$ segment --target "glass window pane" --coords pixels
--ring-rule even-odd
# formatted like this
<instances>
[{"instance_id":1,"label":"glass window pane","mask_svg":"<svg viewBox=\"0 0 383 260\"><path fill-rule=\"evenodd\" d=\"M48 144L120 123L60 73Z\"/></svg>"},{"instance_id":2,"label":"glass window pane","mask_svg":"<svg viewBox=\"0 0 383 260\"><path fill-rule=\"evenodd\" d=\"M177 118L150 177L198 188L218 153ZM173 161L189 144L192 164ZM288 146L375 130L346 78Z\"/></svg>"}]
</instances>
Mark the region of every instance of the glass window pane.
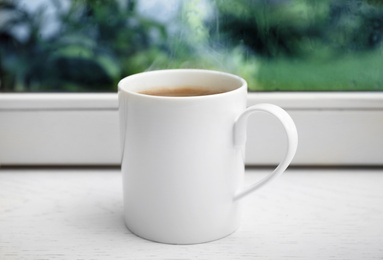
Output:
<instances>
[{"instance_id":1,"label":"glass window pane","mask_svg":"<svg viewBox=\"0 0 383 260\"><path fill-rule=\"evenodd\" d=\"M117 83L122 77L142 71L169 68L198 68L213 69L231 72L246 78L251 91L383 91L383 2L376 0L356 0L352 1L332 0L195 0L191 1L171 0L112 0L108 1L92 0L0 0L0 92L115 92Z\"/></svg>"}]
</instances>

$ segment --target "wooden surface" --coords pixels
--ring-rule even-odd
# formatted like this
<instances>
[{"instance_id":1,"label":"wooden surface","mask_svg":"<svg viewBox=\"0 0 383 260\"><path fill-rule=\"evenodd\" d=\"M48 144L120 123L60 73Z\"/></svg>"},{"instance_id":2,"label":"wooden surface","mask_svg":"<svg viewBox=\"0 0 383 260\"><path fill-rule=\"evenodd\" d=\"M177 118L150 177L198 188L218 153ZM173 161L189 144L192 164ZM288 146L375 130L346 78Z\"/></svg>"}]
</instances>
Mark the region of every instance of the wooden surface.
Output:
<instances>
[{"instance_id":1,"label":"wooden surface","mask_svg":"<svg viewBox=\"0 0 383 260\"><path fill-rule=\"evenodd\" d=\"M383 169L290 169L275 182L243 200L245 208L242 225L237 232L220 240L204 244L184 246L160 244L144 240L130 233L124 226L122 215L122 202L121 177L118 169L0 169L0 260L29 259L36 260L75 259L383 259ZM264 174L270 169L248 169L246 175L247 184Z\"/></svg>"}]
</instances>

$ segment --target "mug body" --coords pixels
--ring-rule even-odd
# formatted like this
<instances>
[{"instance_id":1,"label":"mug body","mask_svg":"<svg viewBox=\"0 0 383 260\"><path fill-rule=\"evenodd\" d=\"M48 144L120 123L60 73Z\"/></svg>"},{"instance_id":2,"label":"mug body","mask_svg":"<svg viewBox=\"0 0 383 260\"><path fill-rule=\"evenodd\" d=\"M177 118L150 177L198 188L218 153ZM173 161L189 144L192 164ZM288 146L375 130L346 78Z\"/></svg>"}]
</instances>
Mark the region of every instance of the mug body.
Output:
<instances>
[{"instance_id":1,"label":"mug body","mask_svg":"<svg viewBox=\"0 0 383 260\"><path fill-rule=\"evenodd\" d=\"M169 70L146 72L123 78L119 84L119 110L121 130L122 164L124 204L124 216L127 227L135 234L146 239L163 243L180 244L191 244L212 241L229 235L238 228L240 215L238 202L233 200L234 194L241 187L244 170L242 151L235 147L233 140L233 129L236 118L246 109L247 82L236 76L221 72L190 69L192 70ZM224 93L202 96L177 97L155 96L140 93L146 90L156 88L175 88L187 86L224 90Z\"/></svg>"}]
</instances>

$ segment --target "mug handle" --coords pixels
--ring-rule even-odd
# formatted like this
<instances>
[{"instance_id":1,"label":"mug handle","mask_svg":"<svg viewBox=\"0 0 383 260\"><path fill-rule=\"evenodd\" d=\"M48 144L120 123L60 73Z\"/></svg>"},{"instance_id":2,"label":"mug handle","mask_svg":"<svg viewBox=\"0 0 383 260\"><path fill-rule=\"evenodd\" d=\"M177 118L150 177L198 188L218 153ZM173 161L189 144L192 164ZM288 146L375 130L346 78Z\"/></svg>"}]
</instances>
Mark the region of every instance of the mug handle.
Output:
<instances>
[{"instance_id":1,"label":"mug handle","mask_svg":"<svg viewBox=\"0 0 383 260\"><path fill-rule=\"evenodd\" d=\"M287 135L287 147L284 158L279 164L275 170L256 182L244 188L235 194L234 200L240 199L252 192L258 189L271 180L278 176L284 172L291 162L296 152L298 143L298 136L296 127L292 119L286 111L279 107L275 105L269 104L258 104L249 107L239 116L235 122L234 127L234 143L237 148L243 151L245 146L246 140L246 135L247 120L250 115L256 112L266 112L274 116L279 119L283 126Z\"/></svg>"}]
</instances>

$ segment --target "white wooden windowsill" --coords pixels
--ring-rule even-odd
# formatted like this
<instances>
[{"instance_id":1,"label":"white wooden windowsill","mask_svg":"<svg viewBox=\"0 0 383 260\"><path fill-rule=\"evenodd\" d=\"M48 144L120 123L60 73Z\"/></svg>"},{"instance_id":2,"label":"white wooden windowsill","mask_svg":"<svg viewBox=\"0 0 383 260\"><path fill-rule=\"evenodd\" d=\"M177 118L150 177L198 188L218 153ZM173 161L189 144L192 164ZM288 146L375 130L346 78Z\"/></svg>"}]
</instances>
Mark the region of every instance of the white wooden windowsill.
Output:
<instances>
[{"instance_id":1,"label":"white wooden windowsill","mask_svg":"<svg viewBox=\"0 0 383 260\"><path fill-rule=\"evenodd\" d=\"M122 215L122 196L120 171L116 168L68 169L54 169L2 168L0 172L0 259L8 260L25 259L33 260L40 259L198 259L383 259L383 188L383 169L359 169L291 168L277 180L244 200L244 211L242 224L238 231L223 239L205 244L185 246L167 245L146 241L130 233L124 226ZM246 182L248 183L271 170L266 168L253 168L246 171Z\"/></svg>"},{"instance_id":2,"label":"white wooden windowsill","mask_svg":"<svg viewBox=\"0 0 383 260\"><path fill-rule=\"evenodd\" d=\"M112 94L0 94L0 165L92 165L113 165L117 167L120 163L118 110L117 93ZM297 153L292 163L294 165L330 165L334 166L345 165L372 166L383 165L383 92L326 93L306 92L308 93L249 93L248 98L248 105L259 103L271 103L281 106L291 115L297 126L299 137L299 143ZM255 115L249 120L246 165L275 165L282 159L286 144L285 135L279 122L267 114L260 113Z\"/></svg>"}]
</instances>

